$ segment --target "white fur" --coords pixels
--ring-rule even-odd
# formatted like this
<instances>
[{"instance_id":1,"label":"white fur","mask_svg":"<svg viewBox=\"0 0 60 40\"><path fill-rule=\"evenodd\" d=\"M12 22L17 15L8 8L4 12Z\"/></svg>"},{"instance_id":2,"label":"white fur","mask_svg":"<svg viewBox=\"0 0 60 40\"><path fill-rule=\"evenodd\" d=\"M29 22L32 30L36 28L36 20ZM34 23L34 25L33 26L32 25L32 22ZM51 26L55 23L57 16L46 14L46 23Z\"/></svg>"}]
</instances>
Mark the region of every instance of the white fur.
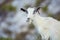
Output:
<instances>
[{"instance_id":1,"label":"white fur","mask_svg":"<svg viewBox=\"0 0 60 40\"><path fill-rule=\"evenodd\" d=\"M49 36L51 40L60 40L60 22L51 17L42 17L36 12L34 15L33 12L35 9L36 8L28 8L28 10L27 8L28 12L27 16L28 14L27 18L30 18L30 22L28 23L32 23L31 22L35 25L35 27L38 31L39 35L40 33L42 37L42 40L48 40ZM33 20L33 21L32 22L32 20Z\"/></svg>"}]
</instances>

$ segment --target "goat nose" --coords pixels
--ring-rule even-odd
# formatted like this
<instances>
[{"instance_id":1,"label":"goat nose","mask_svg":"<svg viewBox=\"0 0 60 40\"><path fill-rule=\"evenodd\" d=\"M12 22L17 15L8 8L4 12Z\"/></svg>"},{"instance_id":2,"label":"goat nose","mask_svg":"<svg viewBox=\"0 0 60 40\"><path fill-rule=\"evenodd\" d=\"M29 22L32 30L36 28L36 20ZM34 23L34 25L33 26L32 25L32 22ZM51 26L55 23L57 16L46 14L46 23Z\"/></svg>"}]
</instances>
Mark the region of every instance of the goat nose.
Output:
<instances>
[{"instance_id":1,"label":"goat nose","mask_svg":"<svg viewBox=\"0 0 60 40\"><path fill-rule=\"evenodd\" d=\"M29 22L30 18L27 18L27 22Z\"/></svg>"}]
</instances>

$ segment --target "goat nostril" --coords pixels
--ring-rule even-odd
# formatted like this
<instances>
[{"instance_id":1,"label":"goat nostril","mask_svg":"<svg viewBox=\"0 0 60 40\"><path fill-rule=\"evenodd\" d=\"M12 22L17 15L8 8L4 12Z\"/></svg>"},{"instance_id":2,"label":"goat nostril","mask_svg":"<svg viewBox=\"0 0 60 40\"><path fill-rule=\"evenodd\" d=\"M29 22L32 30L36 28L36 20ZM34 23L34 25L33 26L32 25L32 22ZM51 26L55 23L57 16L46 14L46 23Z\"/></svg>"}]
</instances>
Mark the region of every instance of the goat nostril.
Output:
<instances>
[{"instance_id":1,"label":"goat nostril","mask_svg":"<svg viewBox=\"0 0 60 40\"><path fill-rule=\"evenodd\" d=\"M28 20L30 19L29 17Z\"/></svg>"}]
</instances>

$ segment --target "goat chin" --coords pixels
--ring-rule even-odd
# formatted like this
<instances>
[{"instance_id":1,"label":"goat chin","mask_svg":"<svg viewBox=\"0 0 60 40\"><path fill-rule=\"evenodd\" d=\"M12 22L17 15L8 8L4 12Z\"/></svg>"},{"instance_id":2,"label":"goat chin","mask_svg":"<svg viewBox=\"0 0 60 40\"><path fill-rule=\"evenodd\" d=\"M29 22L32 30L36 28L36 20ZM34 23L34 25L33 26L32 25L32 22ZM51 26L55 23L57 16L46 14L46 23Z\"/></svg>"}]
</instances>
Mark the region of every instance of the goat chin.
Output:
<instances>
[{"instance_id":1,"label":"goat chin","mask_svg":"<svg viewBox=\"0 0 60 40\"><path fill-rule=\"evenodd\" d=\"M60 21L58 21L50 17L41 17L36 15L33 20L33 23L37 29L39 33L40 35L41 33L42 39L43 40L48 40L49 36L51 40L60 40ZM37 18L38 18L38 19L37 20Z\"/></svg>"}]
</instances>

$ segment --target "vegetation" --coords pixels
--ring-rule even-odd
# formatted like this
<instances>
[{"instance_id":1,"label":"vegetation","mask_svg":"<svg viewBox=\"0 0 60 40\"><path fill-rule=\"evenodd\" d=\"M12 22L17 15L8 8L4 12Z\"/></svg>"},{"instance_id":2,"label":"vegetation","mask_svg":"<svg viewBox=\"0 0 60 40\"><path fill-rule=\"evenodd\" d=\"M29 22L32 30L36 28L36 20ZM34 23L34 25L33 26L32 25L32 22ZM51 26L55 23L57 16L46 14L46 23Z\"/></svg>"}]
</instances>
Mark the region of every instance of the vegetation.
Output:
<instances>
[{"instance_id":1,"label":"vegetation","mask_svg":"<svg viewBox=\"0 0 60 40\"><path fill-rule=\"evenodd\" d=\"M46 6L42 8L43 12L46 12L48 10L48 6Z\"/></svg>"},{"instance_id":2,"label":"vegetation","mask_svg":"<svg viewBox=\"0 0 60 40\"><path fill-rule=\"evenodd\" d=\"M1 37L0 40L13 40L10 38L5 38Z\"/></svg>"},{"instance_id":3,"label":"vegetation","mask_svg":"<svg viewBox=\"0 0 60 40\"><path fill-rule=\"evenodd\" d=\"M3 11L16 11L16 7L13 7L11 4L11 2L14 0L6 0L1 4L0 5L0 9L1 13Z\"/></svg>"},{"instance_id":4,"label":"vegetation","mask_svg":"<svg viewBox=\"0 0 60 40\"><path fill-rule=\"evenodd\" d=\"M35 5L35 7L41 6L39 5L45 0L36 0Z\"/></svg>"},{"instance_id":5,"label":"vegetation","mask_svg":"<svg viewBox=\"0 0 60 40\"><path fill-rule=\"evenodd\" d=\"M32 5L27 4L23 6L26 8L26 9Z\"/></svg>"},{"instance_id":6,"label":"vegetation","mask_svg":"<svg viewBox=\"0 0 60 40\"><path fill-rule=\"evenodd\" d=\"M14 7L11 5L3 5L1 9L3 10L10 11L16 11L16 7Z\"/></svg>"}]
</instances>

